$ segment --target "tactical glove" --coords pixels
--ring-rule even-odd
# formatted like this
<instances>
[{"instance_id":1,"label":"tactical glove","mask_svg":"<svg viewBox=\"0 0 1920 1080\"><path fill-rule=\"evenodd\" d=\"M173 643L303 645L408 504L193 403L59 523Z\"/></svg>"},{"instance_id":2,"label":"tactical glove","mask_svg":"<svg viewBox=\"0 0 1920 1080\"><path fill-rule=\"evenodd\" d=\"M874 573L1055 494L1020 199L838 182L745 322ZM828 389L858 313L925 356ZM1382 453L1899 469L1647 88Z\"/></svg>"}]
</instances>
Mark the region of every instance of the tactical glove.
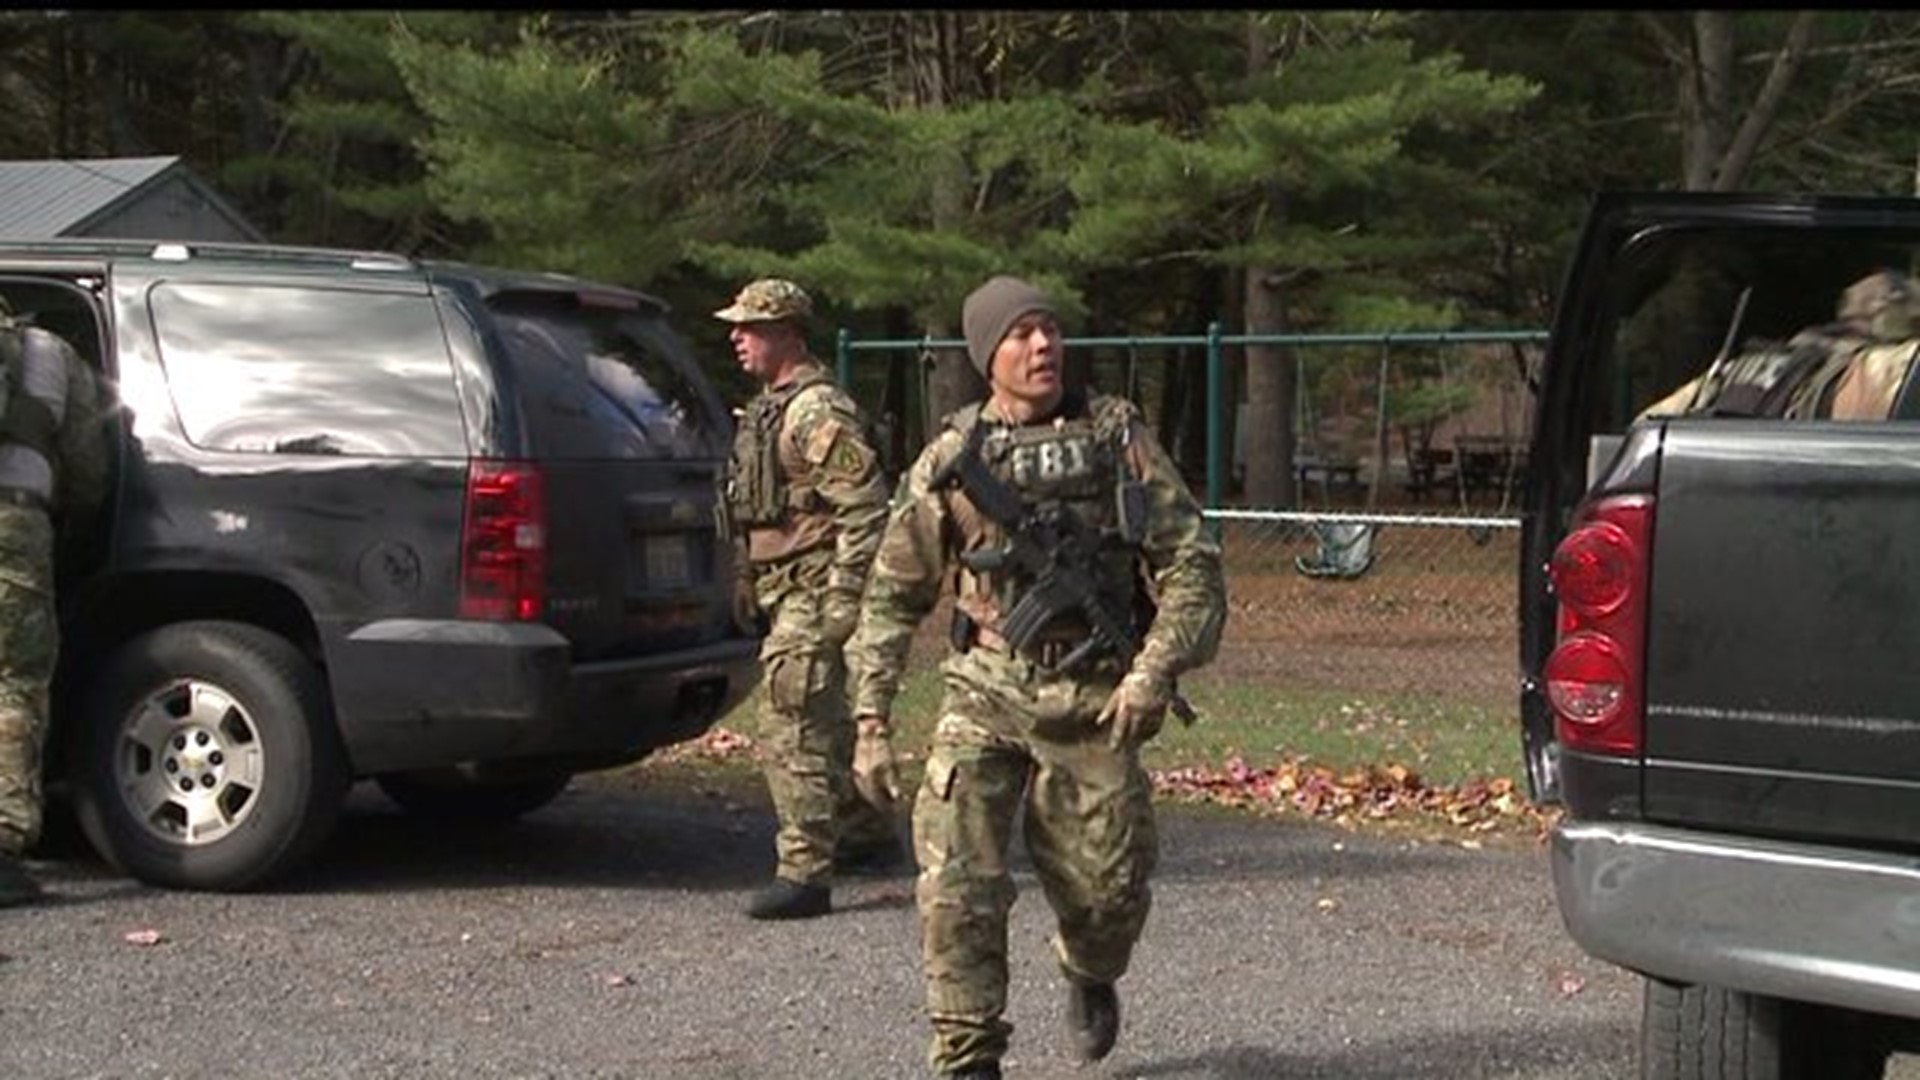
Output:
<instances>
[{"instance_id":1,"label":"tactical glove","mask_svg":"<svg viewBox=\"0 0 1920 1080\"><path fill-rule=\"evenodd\" d=\"M1155 672L1135 670L1125 676L1115 689L1097 718L1095 723L1109 727L1110 743L1116 748L1141 745L1159 733L1172 698L1171 681Z\"/></svg>"},{"instance_id":2,"label":"tactical glove","mask_svg":"<svg viewBox=\"0 0 1920 1080\"><path fill-rule=\"evenodd\" d=\"M852 771L854 784L861 798L883 813L890 814L900 795L891 740L890 724L886 717L865 714L857 719Z\"/></svg>"},{"instance_id":3,"label":"tactical glove","mask_svg":"<svg viewBox=\"0 0 1920 1080\"><path fill-rule=\"evenodd\" d=\"M858 595L841 590L834 589L827 592L822 603L819 630L820 636L825 643L835 648L843 647L852 636L857 626L859 613Z\"/></svg>"}]
</instances>

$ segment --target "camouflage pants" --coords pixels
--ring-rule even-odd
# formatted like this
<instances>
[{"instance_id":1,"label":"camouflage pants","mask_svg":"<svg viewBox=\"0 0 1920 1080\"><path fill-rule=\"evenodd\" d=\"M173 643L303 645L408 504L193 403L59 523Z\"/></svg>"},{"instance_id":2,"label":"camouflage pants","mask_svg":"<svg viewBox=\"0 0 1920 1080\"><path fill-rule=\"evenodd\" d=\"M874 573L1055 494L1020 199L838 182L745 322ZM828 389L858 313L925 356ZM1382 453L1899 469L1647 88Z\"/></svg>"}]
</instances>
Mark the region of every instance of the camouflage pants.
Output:
<instances>
[{"instance_id":1,"label":"camouflage pants","mask_svg":"<svg viewBox=\"0 0 1920 1080\"><path fill-rule=\"evenodd\" d=\"M1006 859L1015 817L1024 806L1024 841L1057 923L1053 946L1062 974L1080 981L1112 982L1125 972L1151 906L1149 880L1158 856L1150 785L1135 748L1113 749L1093 720L1117 681L1114 675L1078 682L1048 675L1019 660L977 649L948 661L944 704L913 815L916 854L921 870L917 885L928 1008L933 1030L929 1060L936 1071L955 1071L1004 1056L1013 1026L1004 1020L1008 978L1008 914L1016 896Z\"/></svg>"},{"instance_id":2,"label":"camouflage pants","mask_svg":"<svg viewBox=\"0 0 1920 1080\"><path fill-rule=\"evenodd\" d=\"M44 511L0 506L0 853L21 854L38 838L42 815L41 754L49 717L49 692L58 651L58 628L53 596L51 527Z\"/></svg>"},{"instance_id":3,"label":"camouflage pants","mask_svg":"<svg viewBox=\"0 0 1920 1080\"><path fill-rule=\"evenodd\" d=\"M763 675L759 724L760 761L779 823L776 841L777 876L798 883L823 883L830 877L836 847L846 850L897 842L894 821L860 798L852 783L854 727L846 696L846 667L841 643L822 640L819 631L829 552L816 552L756 570L756 595L770 618L770 629L760 651Z\"/></svg>"}]
</instances>

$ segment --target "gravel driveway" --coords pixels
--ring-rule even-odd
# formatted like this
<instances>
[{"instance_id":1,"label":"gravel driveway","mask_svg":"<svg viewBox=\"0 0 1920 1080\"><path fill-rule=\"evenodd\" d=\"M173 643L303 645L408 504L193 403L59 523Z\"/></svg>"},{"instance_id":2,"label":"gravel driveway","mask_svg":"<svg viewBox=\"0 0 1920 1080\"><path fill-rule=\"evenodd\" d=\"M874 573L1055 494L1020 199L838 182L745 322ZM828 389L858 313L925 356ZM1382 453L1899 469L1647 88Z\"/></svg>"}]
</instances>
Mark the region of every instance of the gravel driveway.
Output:
<instances>
[{"instance_id":1,"label":"gravel driveway","mask_svg":"<svg viewBox=\"0 0 1920 1080\"><path fill-rule=\"evenodd\" d=\"M797 924L755 924L739 908L771 867L771 820L762 799L652 782L642 769L583 778L555 804L508 827L447 827L404 817L370 788L357 791L339 833L307 872L271 894L178 894L138 886L79 856L40 865L59 902L0 914L0 1077L430 1077L895 1078L927 1075L911 878L853 880L836 890L834 917ZM1064 994L1045 946L1051 916L1022 860L1014 915L1011 1078L1612 1078L1630 1074L1639 992L1632 978L1584 957L1563 934L1538 846L1518 843L1472 851L1454 843L1166 806L1155 910L1123 992L1125 1023L1119 1050L1099 1067L1074 1064L1061 1023Z\"/></svg>"}]
</instances>

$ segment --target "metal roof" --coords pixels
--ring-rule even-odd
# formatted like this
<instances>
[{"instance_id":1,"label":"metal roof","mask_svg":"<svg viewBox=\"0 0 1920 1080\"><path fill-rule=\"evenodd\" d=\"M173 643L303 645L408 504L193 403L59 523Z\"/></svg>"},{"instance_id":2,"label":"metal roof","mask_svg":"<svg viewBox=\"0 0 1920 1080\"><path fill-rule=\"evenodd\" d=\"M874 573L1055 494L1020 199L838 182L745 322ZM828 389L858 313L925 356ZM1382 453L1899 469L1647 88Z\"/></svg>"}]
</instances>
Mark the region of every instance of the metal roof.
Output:
<instances>
[{"instance_id":1,"label":"metal roof","mask_svg":"<svg viewBox=\"0 0 1920 1080\"><path fill-rule=\"evenodd\" d=\"M180 163L178 155L148 157L74 160L70 159L0 161L0 236L24 239L55 238L97 216Z\"/></svg>"}]
</instances>

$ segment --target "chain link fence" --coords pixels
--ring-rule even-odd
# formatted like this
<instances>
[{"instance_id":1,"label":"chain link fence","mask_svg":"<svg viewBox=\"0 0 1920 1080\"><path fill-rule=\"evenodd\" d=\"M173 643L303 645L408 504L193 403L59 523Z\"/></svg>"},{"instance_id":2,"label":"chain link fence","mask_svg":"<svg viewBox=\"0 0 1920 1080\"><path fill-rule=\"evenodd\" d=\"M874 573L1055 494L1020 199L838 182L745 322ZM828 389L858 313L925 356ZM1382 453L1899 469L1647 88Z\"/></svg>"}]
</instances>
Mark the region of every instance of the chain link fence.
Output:
<instances>
[{"instance_id":1,"label":"chain link fence","mask_svg":"<svg viewBox=\"0 0 1920 1080\"><path fill-rule=\"evenodd\" d=\"M1512 705L1517 668L1516 575L1519 533L1517 519L1503 516L1346 512L1291 512L1218 510L1207 515L1220 526L1229 596L1229 620L1220 657L1210 670L1216 677L1278 686L1369 693L1433 695L1496 708Z\"/></svg>"}]
</instances>

